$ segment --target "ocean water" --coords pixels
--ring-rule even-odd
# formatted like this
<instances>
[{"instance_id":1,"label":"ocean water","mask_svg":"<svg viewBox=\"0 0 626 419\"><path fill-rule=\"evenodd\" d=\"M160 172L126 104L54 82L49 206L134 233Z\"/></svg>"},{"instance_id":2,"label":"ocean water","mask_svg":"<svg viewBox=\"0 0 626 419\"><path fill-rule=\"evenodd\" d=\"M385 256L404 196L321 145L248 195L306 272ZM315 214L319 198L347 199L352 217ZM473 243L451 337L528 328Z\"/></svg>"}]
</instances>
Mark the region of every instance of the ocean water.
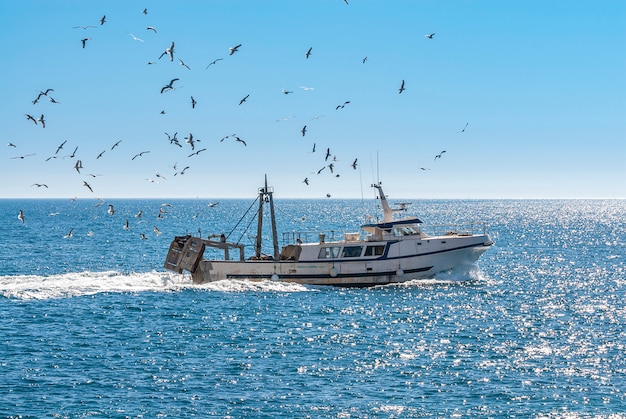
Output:
<instances>
[{"instance_id":1,"label":"ocean water","mask_svg":"<svg viewBox=\"0 0 626 419\"><path fill-rule=\"evenodd\" d=\"M363 289L347 289L245 281L192 285L189 277L165 271L162 266L172 237L187 233L226 234L252 248L255 222L244 221L232 230L253 200L223 200L214 208L199 200L156 200L0 200L0 416L14 418L150 418L163 417L276 418L510 418L626 418L626 222L626 200L429 200L417 202L410 209L427 223L482 220L488 222L495 245L471 268L442 273L426 281ZM351 232L378 210L374 204L358 200L276 201L279 232L293 230ZM24 224L16 217L21 208L25 214ZM116 209L113 215L106 213L109 202Z\"/></svg>"}]
</instances>

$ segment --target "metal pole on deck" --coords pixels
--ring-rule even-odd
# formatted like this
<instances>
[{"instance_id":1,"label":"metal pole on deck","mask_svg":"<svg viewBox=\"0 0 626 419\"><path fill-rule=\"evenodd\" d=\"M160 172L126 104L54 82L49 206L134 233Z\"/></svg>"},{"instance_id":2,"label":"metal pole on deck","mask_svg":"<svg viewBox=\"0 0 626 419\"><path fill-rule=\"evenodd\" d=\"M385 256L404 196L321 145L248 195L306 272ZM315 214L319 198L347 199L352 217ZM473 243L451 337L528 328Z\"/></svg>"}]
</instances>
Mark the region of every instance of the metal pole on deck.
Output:
<instances>
[{"instance_id":1,"label":"metal pole on deck","mask_svg":"<svg viewBox=\"0 0 626 419\"><path fill-rule=\"evenodd\" d=\"M278 245L277 232L275 215L273 199L273 192L268 192L269 196L270 210L271 221L272 233L273 246L274 254L274 260L278 260L279 256ZM266 187L267 189L267 182Z\"/></svg>"},{"instance_id":2,"label":"metal pole on deck","mask_svg":"<svg viewBox=\"0 0 626 419\"><path fill-rule=\"evenodd\" d=\"M259 190L259 209L257 214L258 218L257 232L255 246L255 254L256 258L261 258L262 240L263 213L263 207L265 190L267 186Z\"/></svg>"}]
</instances>

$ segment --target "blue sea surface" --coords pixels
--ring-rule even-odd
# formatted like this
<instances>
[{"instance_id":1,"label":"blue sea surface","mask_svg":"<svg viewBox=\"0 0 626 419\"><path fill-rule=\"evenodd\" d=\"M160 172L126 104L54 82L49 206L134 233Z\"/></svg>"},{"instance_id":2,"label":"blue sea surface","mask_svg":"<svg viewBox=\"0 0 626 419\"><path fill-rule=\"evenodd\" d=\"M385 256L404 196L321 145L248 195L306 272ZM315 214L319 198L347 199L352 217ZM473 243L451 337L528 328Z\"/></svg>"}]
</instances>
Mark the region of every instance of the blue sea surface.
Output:
<instances>
[{"instance_id":1,"label":"blue sea surface","mask_svg":"<svg viewBox=\"0 0 626 419\"><path fill-rule=\"evenodd\" d=\"M253 204L252 200L222 200L211 209L207 200L4 200L0 200L0 417L15 418L145 418L167 417L272 418L510 418L626 418L626 222L626 200L427 200L415 202L409 209L426 223L488 221L494 245L471 268L437 274L433 279L383 287L349 289L251 281L226 281L194 286L189 277L163 270L165 256L173 236L188 233L207 235L224 233L244 244L251 255L256 221L237 221ZM276 200L279 231L331 231L339 237L379 214L374 203L351 200ZM25 214L24 224L17 217L20 208ZM115 214L106 212L110 203Z\"/></svg>"}]
</instances>

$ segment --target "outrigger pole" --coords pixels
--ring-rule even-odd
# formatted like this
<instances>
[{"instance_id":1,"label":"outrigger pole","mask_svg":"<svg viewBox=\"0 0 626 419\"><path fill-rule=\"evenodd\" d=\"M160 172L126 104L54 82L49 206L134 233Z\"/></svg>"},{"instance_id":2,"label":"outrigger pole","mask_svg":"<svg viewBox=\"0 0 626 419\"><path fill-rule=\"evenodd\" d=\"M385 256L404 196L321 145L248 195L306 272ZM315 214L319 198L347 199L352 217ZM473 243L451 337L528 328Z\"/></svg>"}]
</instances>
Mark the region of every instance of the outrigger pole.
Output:
<instances>
[{"instance_id":1,"label":"outrigger pole","mask_svg":"<svg viewBox=\"0 0 626 419\"><path fill-rule=\"evenodd\" d=\"M265 175L265 186L259 189L259 201L258 222L255 246L255 254L256 258L261 258L262 252L262 238L263 216L263 205L267 202L270 206L270 214L272 234L272 238L274 255L273 254L275 260L279 259L278 241L275 214L273 200L273 189L268 187L267 182L267 175Z\"/></svg>"}]
</instances>

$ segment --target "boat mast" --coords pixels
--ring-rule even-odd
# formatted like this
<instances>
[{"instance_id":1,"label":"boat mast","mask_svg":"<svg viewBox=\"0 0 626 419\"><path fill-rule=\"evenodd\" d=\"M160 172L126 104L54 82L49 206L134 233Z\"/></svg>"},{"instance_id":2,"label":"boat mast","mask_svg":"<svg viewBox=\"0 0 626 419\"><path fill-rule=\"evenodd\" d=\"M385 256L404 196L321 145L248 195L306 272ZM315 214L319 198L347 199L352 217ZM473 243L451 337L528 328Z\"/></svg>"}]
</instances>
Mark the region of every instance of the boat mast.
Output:
<instances>
[{"instance_id":1,"label":"boat mast","mask_svg":"<svg viewBox=\"0 0 626 419\"><path fill-rule=\"evenodd\" d=\"M263 203L269 203L270 207L270 215L274 256L275 260L279 257L277 232L274 206L273 199L273 189L267 186L267 175L265 175L265 186L259 189L259 205L258 224L256 241L255 246L255 254L257 258L261 257L263 214Z\"/></svg>"},{"instance_id":2,"label":"boat mast","mask_svg":"<svg viewBox=\"0 0 626 419\"><path fill-rule=\"evenodd\" d=\"M393 214L398 212L402 212L403 210L402 208L398 209L393 209L389 206L385 195L383 191L381 181L376 184L372 184L371 186L377 189L383 210L383 223L394 222Z\"/></svg>"}]
</instances>

